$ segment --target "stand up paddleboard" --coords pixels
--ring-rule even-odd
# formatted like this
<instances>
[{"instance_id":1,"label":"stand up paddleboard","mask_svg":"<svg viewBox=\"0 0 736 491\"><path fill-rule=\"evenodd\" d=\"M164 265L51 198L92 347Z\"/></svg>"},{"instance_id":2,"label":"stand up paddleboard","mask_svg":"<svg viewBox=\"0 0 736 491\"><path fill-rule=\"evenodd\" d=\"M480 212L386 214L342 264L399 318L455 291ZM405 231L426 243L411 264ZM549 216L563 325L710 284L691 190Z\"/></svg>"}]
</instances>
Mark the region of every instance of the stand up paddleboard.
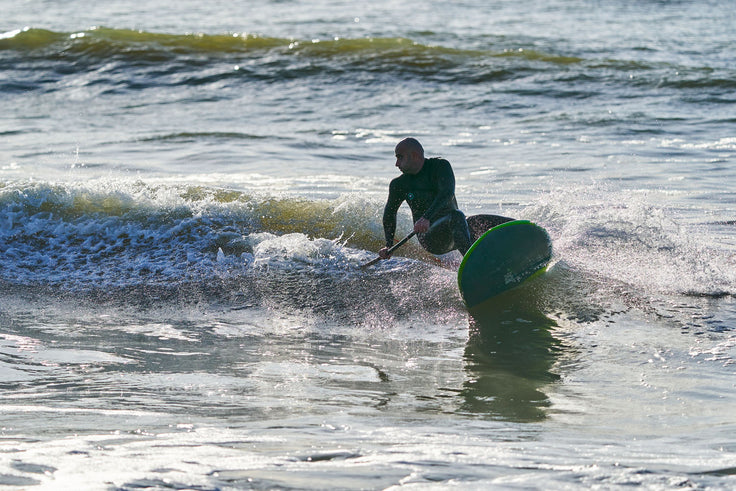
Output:
<instances>
[{"instance_id":1,"label":"stand up paddleboard","mask_svg":"<svg viewBox=\"0 0 736 491\"><path fill-rule=\"evenodd\" d=\"M468 216L468 222L474 239L485 225L501 222L478 237L465 255L458 270L458 286L466 306L472 308L491 298L517 286L536 274L544 271L551 257L552 251L551 241L546 231L541 227L527 220L515 220L489 215Z\"/></svg>"}]
</instances>

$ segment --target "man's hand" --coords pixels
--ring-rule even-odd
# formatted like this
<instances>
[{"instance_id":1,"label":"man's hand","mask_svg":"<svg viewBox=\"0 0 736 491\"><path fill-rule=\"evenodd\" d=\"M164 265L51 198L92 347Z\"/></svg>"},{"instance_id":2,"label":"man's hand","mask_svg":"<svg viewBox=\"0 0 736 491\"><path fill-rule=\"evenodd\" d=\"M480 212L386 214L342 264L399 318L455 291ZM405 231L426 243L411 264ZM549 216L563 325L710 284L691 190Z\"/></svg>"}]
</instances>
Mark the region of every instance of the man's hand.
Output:
<instances>
[{"instance_id":1,"label":"man's hand","mask_svg":"<svg viewBox=\"0 0 736 491\"><path fill-rule=\"evenodd\" d=\"M427 218L421 217L414 225L414 232L419 233L424 233L428 231L430 227L430 222Z\"/></svg>"},{"instance_id":2,"label":"man's hand","mask_svg":"<svg viewBox=\"0 0 736 491\"><path fill-rule=\"evenodd\" d=\"M391 257L391 255L388 247L383 247L385 248L380 249L378 253L378 254L381 259L387 259Z\"/></svg>"}]
</instances>

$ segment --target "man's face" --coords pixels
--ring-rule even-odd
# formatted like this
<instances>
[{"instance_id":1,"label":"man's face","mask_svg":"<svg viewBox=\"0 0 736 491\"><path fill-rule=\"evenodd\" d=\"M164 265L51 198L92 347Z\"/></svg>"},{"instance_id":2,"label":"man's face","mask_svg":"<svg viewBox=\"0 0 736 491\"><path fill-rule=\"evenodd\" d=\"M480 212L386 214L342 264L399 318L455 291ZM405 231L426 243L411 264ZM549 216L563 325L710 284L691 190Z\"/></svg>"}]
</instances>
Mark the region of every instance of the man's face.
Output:
<instances>
[{"instance_id":1,"label":"man's face","mask_svg":"<svg viewBox=\"0 0 736 491\"><path fill-rule=\"evenodd\" d=\"M395 148L396 162L396 166L400 169L402 173L409 174L415 174L420 170L420 166L418 165L417 152L411 150L403 146L400 145Z\"/></svg>"}]
</instances>

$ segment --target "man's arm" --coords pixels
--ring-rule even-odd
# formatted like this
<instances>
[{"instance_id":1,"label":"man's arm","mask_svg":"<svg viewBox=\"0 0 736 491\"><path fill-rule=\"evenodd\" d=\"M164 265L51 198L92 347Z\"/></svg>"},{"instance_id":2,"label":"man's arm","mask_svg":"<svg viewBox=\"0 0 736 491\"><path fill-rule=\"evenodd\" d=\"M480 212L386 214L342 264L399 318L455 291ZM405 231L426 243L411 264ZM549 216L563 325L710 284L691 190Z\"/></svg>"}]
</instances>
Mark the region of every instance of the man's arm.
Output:
<instances>
[{"instance_id":1,"label":"man's arm","mask_svg":"<svg viewBox=\"0 0 736 491\"><path fill-rule=\"evenodd\" d=\"M386 243L386 247L391 247L393 244L397 221L397 215L399 208L403 202L403 198L400 192L397 180L393 180L390 184L389 189L389 195L384 209L383 218L383 224Z\"/></svg>"}]
</instances>

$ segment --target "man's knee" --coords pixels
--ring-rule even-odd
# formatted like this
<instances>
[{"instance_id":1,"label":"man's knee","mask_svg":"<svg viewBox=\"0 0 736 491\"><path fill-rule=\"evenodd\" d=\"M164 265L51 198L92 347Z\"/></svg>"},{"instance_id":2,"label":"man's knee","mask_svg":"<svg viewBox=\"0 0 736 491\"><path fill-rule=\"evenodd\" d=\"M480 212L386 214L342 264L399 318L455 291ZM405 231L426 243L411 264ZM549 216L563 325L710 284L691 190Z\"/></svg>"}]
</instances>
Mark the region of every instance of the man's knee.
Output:
<instances>
[{"instance_id":1,"label":"man's knee","mask_svg":"<svg viewBox=\"0 0 736 491\"><path fill-rule=\"evenodd\" d=\"M419 236L420 242L425 249L431 253L436 254L443 254L451 251L457 249L464 255L472 244L468 225L464 215L459 209L454 211L434 222L430 231Z\"/></svg>"}]
</instances>

